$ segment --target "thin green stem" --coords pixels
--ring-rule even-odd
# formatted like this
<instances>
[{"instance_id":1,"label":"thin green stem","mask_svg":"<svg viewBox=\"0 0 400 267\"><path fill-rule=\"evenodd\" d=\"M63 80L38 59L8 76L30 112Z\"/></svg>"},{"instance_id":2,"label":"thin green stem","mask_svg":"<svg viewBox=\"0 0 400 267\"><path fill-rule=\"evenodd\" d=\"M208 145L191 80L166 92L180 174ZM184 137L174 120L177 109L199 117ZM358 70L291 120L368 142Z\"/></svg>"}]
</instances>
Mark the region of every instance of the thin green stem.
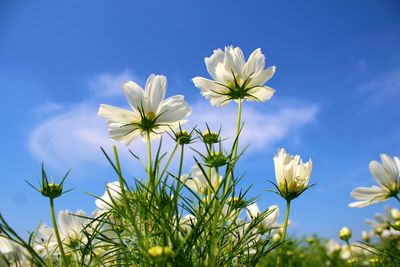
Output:
<instances>
[{"instance_id":1,"label":"thin green stem","mask_svg":"<svg viewBox=\"0 0 400 267\"><path fill-rule=\"evenodd\" d=\"M177 180L177 191L174 195L175 211L175 217L178 218L179 218L178 202L179 194L180 191L182 186L181 179L182 171L183 167L184 149L184 144L181 144L180 162L179 165ZM176 223L176 229L180 228L179 227L179 221L177 218ZM176 236L177 240L179 236L179 231L177 231L177 238Z\"/></svg>"},{"instance_id":2,"label":"thin green stem","mask_svg":"<svg viewBox=\"0 0 400 267\"><path fill-rule=\"evenodd\" d=\"M50 205L51 217L55 234L56 236L57 242L60 249L61 254L62 258L62 263L66 265L67 264L67 260L63 247L58 229L57 222L55 216L54 206L54 202L53 198L50 197Z\"/></svg>"},{"instance_id":3,"label":"thin green stem","mask_svg":"<svg viewBox=\"0 0 400 267\"><path fill-rule=\"evenodd\" d=\"M400 199L398 195L395 195L394 198L398 200L400 203Z\"/></svg>"},{"instance_id":4,"label":"thin green stem","mask_svg":"<svg viewBox=\"0 0 400 267\"><path fill-rule=\"evenodd\" d=\"M351 261L355 260L351 247L351 246L348 240L345 241L348 247L350 255L350 259ZM354 266L354 264L355 263L351 262L352 266Z\"/></svg>"},{"instance_id":5,"label":"thin green stem","mask_svg":"<svg viewBox=\"0 0 400 267\"><path fill-rule=\"evenodd\" d=\"M148 178L151 188L151 190L153 190L155 189L155 185L156 183L154 178L152 174L152 155L151 146L150 133L151 132L147 131L147 140L148 158Z\"/></svg>"},{"instance_id":6,"label":"thin green stem","mask_svg":"<svg viewBox=\"0 0 400 267\"><path fill-rule=\"evenodd\" d=\"M233 161L237 160L236 159L238 147L239 140L239 136L241 124L242 103L242 99L239 99L238 102L237 122L236 125L236 132L235 141L233 149ZM226 182L224 191L224 195L226 194L229 188L233 175L233 167L228 177L228 179Z\"/></svg>"},{"instance_id":7,"label":"thin green stem","mask_svg":"<svg viewBox=\"0 0 400 267\"><path fill-rule=\"evenodd\" d=\"M286 207L285 217L283 229L281 240L281 242L283 242L285 241L288 224L290 211L290 207L291 201L289 200L287 200ZM282 263L282 258L281 260L282 253L282 249L280 249L280 251L278 254L278 256L276 264L277 267L280 267Z\"/></svg>"},{"instance_id":8,"label":"thin green stem","mask_svg":"<svg viewBox=\"0 0 400 267\"><path fill-rule=\"evenodd\" d=\"M238 102L238 111L237 116L236 133L236 142L234 148L234 152L233 156L235 159L237 155L238 145L239 138L238 137L240 129L241 123L241 119L242 103L242 99L239 99Z\"/></svg>"},{"instance_id":9,"label":"thin green stem","mask_svg":"<svg viewBox=\"0 0 400 267\"><path fill-rule=\"evenodd\" d=\"M217 180L215 182L215 194L217 194L217 198L214 198L215 202L214 201L215 206L214 221L213 219L212 225L210 239L211 237L211 246L210 257L209 266L216 266L217 254L218 247L217 241L218 243L217 232L217 227L218 223L221 213L220 205L220 201L218 197L219 186L219 170L217 166L215 169L215 176ZM208 178L212 181L212 177Z\"/></svg>"},{"instance_id":10,"label":"thin green stem","mask_svg":"<svg viewBox=\"0 0 400 267\"><path fill-rule=\"evenodd\" d=\"M291 200L287 201L286 209L285 218L283 229L282 237L281 238L281 242L284 242L286 237L286 235L288 224L289 219L290 207L291 201L289 201Z\"/></svg>"}]
</instances>

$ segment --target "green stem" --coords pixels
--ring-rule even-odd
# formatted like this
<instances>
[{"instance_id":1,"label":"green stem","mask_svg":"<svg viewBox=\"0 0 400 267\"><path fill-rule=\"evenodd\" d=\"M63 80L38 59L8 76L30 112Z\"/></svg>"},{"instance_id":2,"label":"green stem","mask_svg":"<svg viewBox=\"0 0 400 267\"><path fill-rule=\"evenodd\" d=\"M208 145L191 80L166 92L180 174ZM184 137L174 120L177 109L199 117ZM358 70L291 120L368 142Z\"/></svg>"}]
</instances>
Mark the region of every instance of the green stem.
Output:
<instances>
[{"instance_id":1,"label":"green stem","mask_svg":"<svg viewBox=\"0 0 400 267\"><path fill-rule=\"evenodd\" d=\"M289 219L290 207L291 201L289 201L291 200L287 201L286 209L285 218L283 229L282 237L281 238L281 242L284 242L286 237L286 235L288 224Z\"/></svg>"},{"instance_id":2,"label":"green stem","mask_svg":"<svg viewBox=\"0 0 400 267\"><path fill-rule=\"evenodd\" d=\"M235 159L237 155L238 146L238 144L239 138L238 140L239 134L241 123L241 117L242 105L242 101L240 98L238 101L238 111L237 116L236 133L236 142L234 148L234 153L233 155Z\"/></svg>"},{"instance_id":3,"label":"green stem","mask_svg":"<svg viewBox=\"0 0 400 267\"><path fill-rule=\"evenodd\" d=\"M179 219L178 221L179 216L178 203L179 193L181 189L182 185L181 180L182 171L183 167L184 149L184 144L182 144L181 147L180 161L179 166L177 179L177 193L176 191L174 195L175 213L175 217L177 218L176 223L176 229L179 229ZM176 231L177 235L176 237L178 240L179 236L179 231L180 230Z\"/></svg>"},{"instance_id":4,"label":"green stem","mask_svg":"<svg viewBox=\"0 0 400 267\"><path fill-rule=\"evenodd\" d=\"M154 190L155 188L155 180L152 174L152 155L151 146L150 133L151 132L147 131L147 139L148 157L148 179L150 184L151 190Z\"/></svg>"},{"instance_id":5,"label":"green stem","mask_svg":"<svg viewBox=\"0 0 400 267\"><path fill-rule=\"evenodd\" d=\"M398 195L393 196L396 198L394 199L397 199L400 203L400 199Z\"/></svg>"},{"instance_id":6,"label":"green stem","mask_svg":"<svg viewBox=\"0 0 400 267\"><path fill-rule=\"evenodd\" d=\"M242 102L242 99L239 99L238 102L238 108L237 117L236 130L235 143L233 149L233 160L236 160L237 153L239 140L239 135L241 123ZM232 169L229 176L228 175L228 179L226 182L224 191L224 195L226 194L229 188L233 175L233 167Z\"/></svg>"},{"instance_id":7,"label":"green stem","mask_svg":"<svg viewBox=\"0 0 400 267\"><path fill-rule=\"evenodd\" d=\"M215 202L215 208L214 219L212 223L211 236L210 234L211 242L211 246L210 257L209 266L216 266L217 252L218 249L217 244L218 239L217 234L217 227L219 219L221 214L219 198L218 197L214 198ZM215 175L217 179L216 182L215 190L215 194L219 194L218 193L219 185L219 170L216 166L215 171L216 171ZM210 178L212 182L212 177L210 177Z\"/></svg>"},{"instance_id":8,"label":"green stem","mask_svg":"<svg viewBox=\"0 0 400 267\"><path fill-rule=\"evenodd\" d=\"M63 247L58 229L57 222L55 217L54 204L53 198L50 197L50 205L51 217L57 241L58 245L60 249L63 264L67 264L67 260Z\"/></svg>"},{"instance_id":9,"label":"green stem","mask_svg":"<svg viewBox=\"0 0 400 267\"><path fill-rule=\"evenodd\" d=\"M288 224L289 219L290 207L291 201L289 200L287 200L287 202L285 216L284 224L283 229L281 240L281 242L283 242L285 241ZM282 263L281 258L283 252L281 248L280 251L278 254L278 256L276 264L277 267L280 267Z\"/></svg>"}]
</instances>

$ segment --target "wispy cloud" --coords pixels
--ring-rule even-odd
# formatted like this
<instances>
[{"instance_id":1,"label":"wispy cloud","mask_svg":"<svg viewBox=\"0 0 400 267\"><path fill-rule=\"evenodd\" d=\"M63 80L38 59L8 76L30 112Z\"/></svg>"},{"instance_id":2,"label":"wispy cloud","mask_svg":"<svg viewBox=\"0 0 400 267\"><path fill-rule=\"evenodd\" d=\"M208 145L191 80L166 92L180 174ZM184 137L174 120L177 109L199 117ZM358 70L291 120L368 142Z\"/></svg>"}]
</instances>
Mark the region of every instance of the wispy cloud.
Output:
<instances>
[{"instance_id":1,"label":"wispy cloud","mask_svg":"<svg viewBox=\"0 0 400 267\"><path fill-rule=\"evenodd\" d=\"M400 67L392 70L385 73L381 74L366 82L361 84L359 87L359 92L368 95L367 105L370 107L377 108L389 102L395 101L397 105L400 95Z\"/></svg>"},{"instance_id":2,"label":"wispy cloud","mask_svg":"<svg viewBox=\"0 0 400 267\"><path fill-rule=\"evenodd\" d=\"M127 71L114 76L110 74L101 74L89 82L89 87L97 88L92 99L88 99L88 101L67 107L38 125L33 129L29 142L29 149L37 158L57 167L61 162L63 168L70 166L76 168L82 165L103 163L105 158L99 152L99 146L110 147L114 142L109 139L107 135L106 122L97 116L99 102L94 100L98 94L103 96L114 95L113 87L119 87L121 83L127 79L132 72ZM293 135L303 127L315 121L318 111L318 105L293 104L288 102L280 104L272 113L253 108L249 105L245 105L243 116L245 126L240 140L241 144L250 144L250 152L271 147L275 143ZM192 104L193 111L185 128L189 128L196 125L205 130L205 122L209 124L211 128L217 130L222 125L222 135L232 137L227 142L232 142L235 131L236 111L236 105L232 104L226 107L220 108L211 107L206 100L202 99ZM145 155L146 145L140 140L136 140L131 147L140 155ZM170 150L174 144L166 142L166 151ZM123 99L120 89L118 93Z\"/></svg>"}]
</instances>

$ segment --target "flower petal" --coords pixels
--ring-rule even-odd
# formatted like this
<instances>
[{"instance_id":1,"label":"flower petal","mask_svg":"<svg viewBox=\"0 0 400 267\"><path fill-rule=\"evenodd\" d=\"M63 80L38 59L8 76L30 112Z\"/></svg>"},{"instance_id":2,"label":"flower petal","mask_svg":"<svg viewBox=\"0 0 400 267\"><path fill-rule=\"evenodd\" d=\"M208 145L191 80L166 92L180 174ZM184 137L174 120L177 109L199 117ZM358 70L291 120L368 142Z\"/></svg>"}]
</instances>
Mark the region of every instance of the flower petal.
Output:
<instances>
[{"instance_id":1,"label":"flower petal","mask_svg":"<svg viewBox=\"0 0 400 267\"><path fill-rule=\"evenodd\" d=\"M246 100L251 101L249 100L254 100L262 102L269 100L273 95L275 91L275 90L267 86L263 86L261 87L256 87L248 91L248 94L250 94L250 96L246 96Z\"/></svg>"},{"instance_id":2,"label":"flower petal","mask_svg":"<svg viewBox=\"0 0 400 267\"><path fill-rule=\"evenodd\" d=\"M145 91L146 97L149 105L147 110L144 111L146 112L152 112L156 113L158 110L160 104L164 98L166 90L167 85L167 81L165 76L151 74L148 78L147 83L146 81Z\"/></svg>"},{"instance_id":3,"label":"flower petal","mask_svg":"<svg viewBox=\"0 0 400 267\"><path fill-rule=\"evenodd\" d=\"M269 79L271 79L274 74L276 70L276 66L272 66L268 68L259 72L255 73L251 76L250 81L247 86L249 87L260 86L264 85Z\"/></svg>"},{"instance_id":4,"label":"flower petal","mask_svg":"<svg viewBox=\"0 0 400 267\"><path fill-rule=\"evenodd\" d=\"M261 49L259 48L258 48L250 55L248 60L245 64L244 69L244 74L247 78L248 77L253 74L257 73L263 70L264 70L265 64L265 56L261 53Z\"/></svg>"},{"instance_id":5,"label":"flower petal","mask_svg":"<svg viewBox=\"0 0 400 267\"><path fill-rule=\"evenodd\" d=\"M140 107L145 104L144 97L144 92L142 88L139 85L132 81L128 81L124 83L123 82L122 86L124 94L132 110L136 111Z\"/></svg>"},{"instance_id":6,"label":"flower petal","mask_svg":"<svg viewBox=\"0 0 400 267\"><path fill-rule=\"evenodd\" d=\"M163 101L160 106L159 111L159 116L157 120L157 122L161 123L171 123L178 122L187 116L191 114L191 109L187 102L184 101L184 97L182 95L178 95L169 98Z\"/></svg>"},{"instance_id":7,"label":"flower petal","mask_svg":"<svg viewBox=\"0 0 400 267\"><path fill-rule=\"evenodd\" d=\"M223 63L224 58L225 54L221 49L216 49L210 57L206 57L205 60L205 62L207 69L208 72L213 79L216 80L220 81L219 78L216 73L216 67L219 63Z\"/></svg>"}]
</instances>

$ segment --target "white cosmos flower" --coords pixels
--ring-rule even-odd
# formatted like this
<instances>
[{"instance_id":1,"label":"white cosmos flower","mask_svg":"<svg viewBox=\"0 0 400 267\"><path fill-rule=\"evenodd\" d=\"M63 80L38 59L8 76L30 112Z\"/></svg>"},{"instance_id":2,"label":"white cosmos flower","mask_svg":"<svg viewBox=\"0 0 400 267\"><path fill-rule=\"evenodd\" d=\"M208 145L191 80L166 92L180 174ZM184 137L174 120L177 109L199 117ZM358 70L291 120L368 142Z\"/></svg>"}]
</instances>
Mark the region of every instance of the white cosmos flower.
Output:
<instances>
[{"instance_id":1,"label":"white cosmos flower","mask_svg":"<svg viewBox=\"0 0 400 267\"><path fill-rule=\"evenodd\" d=\"M221 176L218 177L217 172L216 174L215 168L211 168L211 177L208 177L206 177L201 169L198 165L196 165L192 167L192 171L190 176L188 175L184 175L181 177L181 181L188 187L192 190L202 195L207 193L208 189L209 191L210 183L206 179L210 180L213 189L216 189L217 182L221 180ZM207 172L207 167L204 171ZM207 176L209 175L206 173Z\"/></svg>"},{"instance_id":2,"label":"white cosmos flower","mask_svg":"<svg viewBox=\"0 0 400 267\"><path fill-rule=\"evenodd\" d=\"M80 247L81 245L86 243L87 239L83 231L90 222L90 220L85 212L79 209L76 213L74 213L68 210L63 210L58 213L58 228L61 240L64 245L64 250L68 251L72 251ZM39 254L43 254L52 253L58 251L58 245L54 231L54 229L46 225L42 225L38 230L38 234L36 238L36 244L35 249Z\"/></svg>"},{"instance_id":3,"label":"white cosmos flower","mask_svg":"<svg viewBox=\"0 0 400 267\"><path fill-rule=\"evenodd\" d=\"M229 103L231 100L244 99L250 101L265 101L270 99L276 90L264 85L275 73L275 66L265 69L265 56L261 53L261 49L256 49L250 56L246 63L242 50L238 47L227 46L223 52L221 49L214 50L213 54L205 59L206 66L209 73L213 80L208 79L201 77L194 77L193 81L196 87L200 89L203 96L209 99L212 105L217 106L222 106Z\"/></svg>"},{"instance_id":4,"label":"white cosmos flower","mask_svg":"<svg viewBox=\"0 0 400 267\"><path fill-rule=\"evenodd\" d=\"M272 229L278 227L277 223L279 215L279 208L277 205L273 205L268 208L268 210L270 213L266 216L265 217L259 225L263 231L271 230ZM254 203L246 207L247 216L248 216L251 221L252 221L259 216L260 216L260 211L257 204L255 203Z\"/></svg>"},{"instance_id":5,"label":"white cosmos flower","mask_svg":"<svg viewBox=\"0 0 400 267\"><path fill-rule=\"evenodd\" d=\"M309 180L311 175L312 167L312 163L311 159L304 164L299 155L292 156L286 153L285 149L281 148L278 152L278 154L274 156L275 173L277 182L277 186L279 190L280 195L287 200L291 200L297 197L308 188Z\"/></svg>"},{"instance_id":6,"label":"white cosmos flower","mask_svg":"<svg viewBox=\"0 0 400 267\"><path fill-rule=\"evenodd\" d=\"M132 81L127 81L122 85L125 96L132 110L127 110L104 104L100 105L98 115L107 120L109 130L109 134L111 138L117 141L121 141L128 145L137 137L142 136L144 141L147 140L147 132L150 132L150 139L155 138L160 134L172 128L176 128L181 123L186 122L182 120L191 113L191 109L185 101L183 95L177 95L164 100L167 84L167 80L165 76L151 74L148 78L144 90L137 84Z\"/></svg>"},{"instance_id":7,"label":"white cosmos flower","mask_svg":"<svg viewBox=\"0 0 400 267\"><path fill-rule=\"evenodd\" d=\"M122 198L121 193L121 189L119 181L113 181L115 182L107 183L106 188L106 190L102 197L96 199L95 203L97 207L99 210L99 214L95 213L98 215L105 211L112 209L112 208L116 203L116 205L120 204Z\"/></svg>"},{"instance_id":8,"label":"white cosmos flower","mask_svg":"<svg viewBox=\"0 0 400 267\"><path fill-rule=\"evenodd\" d=\"M365 187L357 187L351 192L351 196L355 199L360 201L353 202L348 205L351 207L363 207L367 206L384 201L391 197L397 197L397 195L400 191L400 178L399 174L400 170L400 161L398 157L392 158L386 154L381 154L382 164L376 161L370 161L369 168L373 177L379 186Z\"/></svg>"}]
</instances>

